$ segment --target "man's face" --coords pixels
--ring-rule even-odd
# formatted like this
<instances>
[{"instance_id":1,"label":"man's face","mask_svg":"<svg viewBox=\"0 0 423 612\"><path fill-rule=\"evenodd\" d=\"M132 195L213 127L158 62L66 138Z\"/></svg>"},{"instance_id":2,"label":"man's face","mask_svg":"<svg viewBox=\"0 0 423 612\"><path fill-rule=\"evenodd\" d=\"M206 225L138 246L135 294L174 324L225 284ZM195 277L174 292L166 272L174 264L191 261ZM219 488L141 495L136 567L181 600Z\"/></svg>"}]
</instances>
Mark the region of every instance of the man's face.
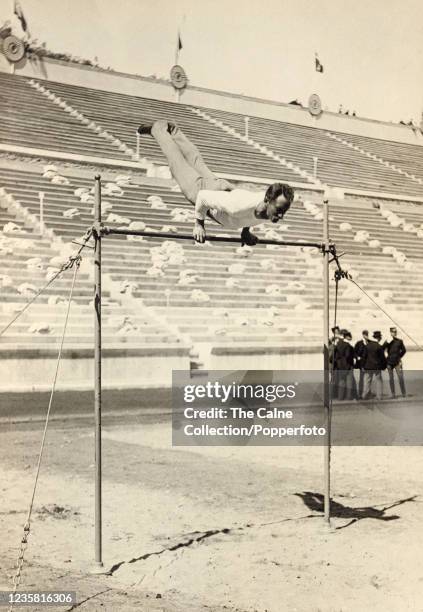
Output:
<instances>
[{"instance_id":1,"label":"man's face","mask_svg":"<svg viewBox=\"0 0 423 612\"><path fill-rule=\"evenodd\" d=\"M277 199L267 203L266 209L267 217L270 220L274 223L276 223L283 218L289 207L287 198L283 195L279 195Z\"/></svg>"},{"instance_id":2,"label":"man's face","mask_svg":"<svg viewBox=\"0 0 423 612\"><path fill-rule=\"evenodd\" d=\"M391 331L390 333L392 337L392 338L396 338L397 334L397 332L395 331Z\"/></svg>"}]
</instances>

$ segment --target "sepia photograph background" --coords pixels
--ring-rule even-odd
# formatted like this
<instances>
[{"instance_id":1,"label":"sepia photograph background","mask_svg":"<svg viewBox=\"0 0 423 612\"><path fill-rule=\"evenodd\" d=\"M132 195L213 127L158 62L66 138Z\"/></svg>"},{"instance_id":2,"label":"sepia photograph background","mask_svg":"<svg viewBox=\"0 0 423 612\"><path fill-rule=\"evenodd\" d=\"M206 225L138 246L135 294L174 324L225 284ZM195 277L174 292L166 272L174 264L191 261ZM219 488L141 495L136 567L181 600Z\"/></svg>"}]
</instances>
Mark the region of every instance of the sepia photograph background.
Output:
<instances>
[{"instance_id":1,"label":"sepia photograph background","mask_svg":"<svg viewBox=\"0 0 423 612\"><path fill-rule=\"evenodd\" d=\"M423 609L421 441L423 314L423 7L418 1L300 1L122 0L0 0L0 603L14 609L44 610L40 596L23 605L25 593L74 593L70 602L50 601L51 610L173 612L283 612L416 611ZM260 415L261 402L238 399L234 405L248 412L241 425L275 427L272 438L202 433L188 438L184 425L189 421L180 389L235 382L250 385L297 384L298 392L289 404L299 425L317 423L326 429L320 440L286 436L287 419ZM206 204L205 242L195 239L201 196L189 197L169 151L183 136L190 153L202 198L237 196L240 208L256 197L262 211L268 187L276 183L293 189L293 199L276 224L257 214L250 228L258 242L248 243L232 209ZM195 425L240 427L241 422L222 413L195 416ZM198 410L217 407L215 397ZM285 411L286 399L271 404Z\"/></svg>"}]
</instances>

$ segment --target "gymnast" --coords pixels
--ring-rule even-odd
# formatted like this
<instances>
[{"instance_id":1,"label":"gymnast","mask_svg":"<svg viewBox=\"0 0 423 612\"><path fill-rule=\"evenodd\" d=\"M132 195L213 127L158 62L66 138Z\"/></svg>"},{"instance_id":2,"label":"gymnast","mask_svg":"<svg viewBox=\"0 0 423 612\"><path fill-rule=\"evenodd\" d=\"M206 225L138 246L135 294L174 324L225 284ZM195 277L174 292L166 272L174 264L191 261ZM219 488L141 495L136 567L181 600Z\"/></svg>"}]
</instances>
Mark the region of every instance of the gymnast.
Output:
<instances>
[{"instance_id":1,"label":"gymnast","mask_svg":"<svg viewBox=\"0 0 423 612\"><path fill-rule=\"evenodd\" d=\"M175 122L160 120L154 122L140 125L137 132L141 135L151 135L155 139L166 158L171 172L185 197L195 206L195 220L193 234L195 241L202 243L206 241L205 221L207 216L223 227L234 229L242 229L241 236L242 243L251 246L257 244L258 238L250 232L250 226L262 222L276 223L282 219L290 207L294 197L294 189L285 183L275 183L269 186L266 191L251 191L237 188L229 182L214 175L205 163L197 147L189 141Z\"/></svg>"}]
</instances>

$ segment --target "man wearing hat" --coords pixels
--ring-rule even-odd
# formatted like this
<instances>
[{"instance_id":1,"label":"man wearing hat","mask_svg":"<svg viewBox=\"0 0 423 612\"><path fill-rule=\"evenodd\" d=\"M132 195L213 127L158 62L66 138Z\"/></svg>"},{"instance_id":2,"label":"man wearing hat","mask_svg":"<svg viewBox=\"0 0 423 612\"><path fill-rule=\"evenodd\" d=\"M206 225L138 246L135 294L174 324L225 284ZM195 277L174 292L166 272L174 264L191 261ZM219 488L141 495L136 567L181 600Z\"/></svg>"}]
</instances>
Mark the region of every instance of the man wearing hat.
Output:
<instances>
[{"instance_id":1,"label":"man wearing hat","mask_svg":"<svg viewBox=\"0 0 423 612\"><path fill-rule=\"evenodd\" d=\"M366 357L363 365L364 371L364 380L363 399L370 399L373 378L376 382L376 396L378 400L382 399L383 388L382 375L382 370L386 369L386 360L384 352L384 348L380 343L382 336L381 331L373 331L373 340L370 340L367 345Z\"/></svg>"},{"instance_id":2,"label":"man wearing hat","mask_svg":"<svg viewBox=\"0 0 423 612\"><path fill-rule=\"evenodd\" d=\"M348 330L344 329L340 331L341 338L337 343L334 350L334 365L337 371L338 377L338 399L341 400L347 399L348 400L354 399L355 395L355 382L353 373L354 361L354 350L351 344L352 336Z\"/></svg>"},{"instance_id":3,"label":"man wearing hat","mask_svg":"<svg viewBox=\"0 0 423 612\"><path fill-rule=\"evenodd\" d=\"M396 327L391 327L390 331L392 338L391 342L385 341L383 347L386 352L387 367L389 378L390 389L392 398L396 396L395 390L394 371L395 370L397 374L402 396L405 397L406 393L402 363L402 357L406 354L406 349L404 345L403 340L397 337L397 331Z\"/></svg>"},{"instance_id":4,"label":"man wearing hat","mask_svg":"<svg viewBox=\"0 0 423 612\"><path fill-rule=\"evenodd\" d=\"M354 347L355 366L359 371L358 398L361 399L363 395L364 377L364 364L367 353L367 345L369 341L369 334L368 330L362 330L362 339L357 342Z\"/></svg>"}]
</instances>

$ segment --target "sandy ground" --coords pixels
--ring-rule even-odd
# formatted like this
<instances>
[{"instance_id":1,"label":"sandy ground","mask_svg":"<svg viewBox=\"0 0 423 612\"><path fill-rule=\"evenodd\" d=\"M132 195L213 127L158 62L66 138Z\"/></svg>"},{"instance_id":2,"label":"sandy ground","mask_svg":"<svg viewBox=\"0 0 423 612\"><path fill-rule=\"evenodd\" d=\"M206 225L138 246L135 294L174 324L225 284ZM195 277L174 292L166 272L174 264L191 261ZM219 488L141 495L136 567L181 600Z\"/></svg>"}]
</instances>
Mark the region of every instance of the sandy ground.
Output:
<instances>
[{"instance_id":1,"label":"sandy ground","mask_svg":"<svg viewBox=\"0 0 423 612\"><path fill-rule=\"evenodd\" d=\"M50 429L36 498L21 590L76 590L79 604L56 610L202 612L274 612L423 611L423 530L421 526L423 455L422 447L338 447L332 453L333 520L330 530L322 519L323 449L314 447L172 447L170 423L160 418L133 417L104 422L104 561L111 575L90 575L94 553L93 506L93 445L92 424L83 422L53 423ZM14 565L29 501L41 434L40 425L3 426L0 434L1 550L0 589L10 589Z\"/></svg>"}]
</instances>

